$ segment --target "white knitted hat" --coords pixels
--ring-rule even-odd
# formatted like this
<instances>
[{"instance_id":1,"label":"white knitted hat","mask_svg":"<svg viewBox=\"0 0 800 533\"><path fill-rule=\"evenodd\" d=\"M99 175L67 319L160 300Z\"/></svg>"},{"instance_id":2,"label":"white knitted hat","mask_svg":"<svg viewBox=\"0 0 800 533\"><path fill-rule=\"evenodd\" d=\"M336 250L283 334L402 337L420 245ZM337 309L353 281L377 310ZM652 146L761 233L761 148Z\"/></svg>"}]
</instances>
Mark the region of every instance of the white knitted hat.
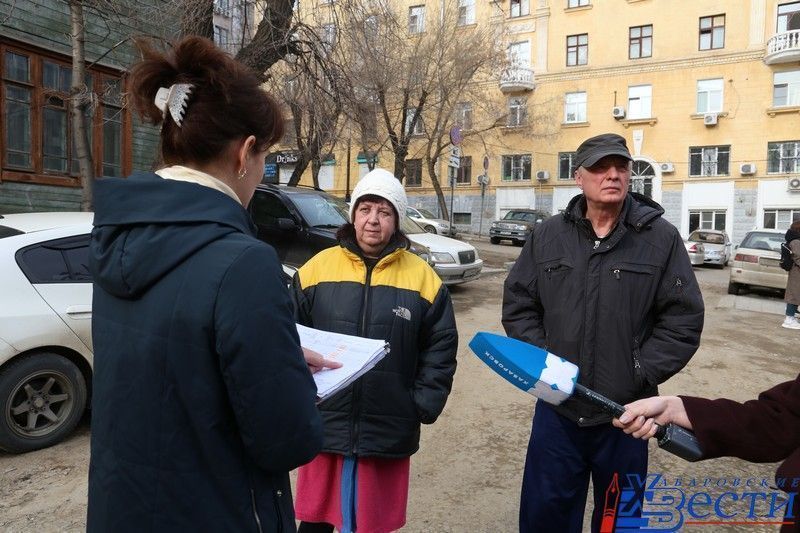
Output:
<instances>
[{"instance_id":1,"label":"white knitted hat","mask_svg":"<svg viewBox=\"0 0 800 533\"><path fill-rule=\"evenodd\" d=\"M350 211L350 220L354 221L354 211L360 197L368 195L374 195L385 199L391 203L401 218L405 216L408 202L404 187L396 177L390 172L386 170L376 168L365 175L356 185L351 196Z\"/></svg>"}]
</instances>

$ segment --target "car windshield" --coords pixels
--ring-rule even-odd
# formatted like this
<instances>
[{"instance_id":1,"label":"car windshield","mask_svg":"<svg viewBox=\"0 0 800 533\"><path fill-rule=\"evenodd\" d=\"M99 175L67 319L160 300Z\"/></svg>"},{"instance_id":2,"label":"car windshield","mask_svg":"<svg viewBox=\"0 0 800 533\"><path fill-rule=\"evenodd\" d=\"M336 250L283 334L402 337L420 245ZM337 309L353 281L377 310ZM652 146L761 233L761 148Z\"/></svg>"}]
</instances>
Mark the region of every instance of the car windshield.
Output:
<instances>
[{"instance_id":1,"label":"car windshield","mask_svg":"<svg viewBox=\"0 0 800 533\"><path fill-rule=\"evenodd\" d=\"M438 217L429 211L425 209L419 208L417 208L417 210L424 218L429 219L434 219L438 218Z\"/></svg>"},{"instance_id":2,"label":"car windshield","mask_svg":"<svg viewBox=\"0 0 800 533\"><path fill-rule=\"evenodd\" d=\"M418 224L409 217L405 216L406 217L402 217L400 224L400 228L403 233L407 235L412 234L419 234L426 233L424 229Z\"/></svg>"},{"instance_id":3,"label":"car windshield","mask_svg":"<svg viewBox=\"0 0 800 533\"><path fill-rule=\"evenodd\" d=\"M19 230L5 226L0 226L0 239L21 234L25 232Z\"/></svg>"},{"instance_id":4,"label":"car windshield","mask_svg":"<svg viewBox=\"0 0 800 533\"><path fill-rule=\"evenodd\" d=\"M535 213L520 211L509 211L503 218L503 220L512 220L530 222L536 222L536 215Z\"/></svg>"},{"instance_id":5,"label":"car windshield","mask_svg":"<svg viewBox=\"0 0 800 533\"><path fill-rule=\"evenodd\" d=\"M297 194L292 197L297 208L310 226L314 227L337 228L346 223L349 217L348 213L349 209L346 203L334 197L320 194Z\"/></svg>"},{"instance_id":6,"label":"car windshield","mask_svg":"<svg viewBox=\"0 0 800 533\"><path fill-rule=\"evenodd\" d=\"M724 244L724 236L721 234L696 231L691 234L689 238L690 241L701 242L712 244Z\"/></svg>"},{"instance_id":7,"label":"car windshield","mask_svg":"<svg viewBox=\"0 0 800 533\"><path fill-rule=\"evenodd\" d=\"M780 252L780 246L785 240L783 235L778 233L758 232L750 232L745 237L740 246L742 248L747 248Z\"/></svg>"}]
</instances>

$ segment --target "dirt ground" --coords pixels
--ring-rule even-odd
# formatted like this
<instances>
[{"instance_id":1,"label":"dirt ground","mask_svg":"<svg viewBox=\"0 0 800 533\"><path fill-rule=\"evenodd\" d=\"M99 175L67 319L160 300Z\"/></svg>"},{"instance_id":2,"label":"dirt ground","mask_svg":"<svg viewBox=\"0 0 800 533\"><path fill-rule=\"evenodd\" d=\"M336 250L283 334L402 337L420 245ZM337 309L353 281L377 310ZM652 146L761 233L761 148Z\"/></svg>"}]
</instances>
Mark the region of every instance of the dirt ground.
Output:
<instances>
[{"instance_id":1,"label":"dirt ground","mask_svg":"<svg viewBox=\"0 0 800 533\"><path fill-rule=\"evenodd\" d=\"M403 531L410 533L512 532L517 530L518 498L534 400L502 380L468 351L467 344L477 331L503 332L500 323L501 291L505 274L501 265L517 256L519 248L476 243L490 270L480 280L452 289L460 335L459 364L452 393L446 409L436 424L424 427L420 451L412 458L412 475L407 524ZM682 393L747 400L774 384L794 378L800 367L800 333L780 328L781 316L733 309L725 294L728 272L701 268L696 271L706 303L706 322L701 347L686 369L661 387L662 394ZM56 447L18 456L0 454L0 532L68 532L84 530L86 504L89 428L85 421L72 437ZM773 479L775 464L756 465L733 459L720 459L691 464L660 450L651 442L650 472L683 479ZM705 531L777 531L777 526L718 526L698 528Z\"/></svg>"}]
</instances>

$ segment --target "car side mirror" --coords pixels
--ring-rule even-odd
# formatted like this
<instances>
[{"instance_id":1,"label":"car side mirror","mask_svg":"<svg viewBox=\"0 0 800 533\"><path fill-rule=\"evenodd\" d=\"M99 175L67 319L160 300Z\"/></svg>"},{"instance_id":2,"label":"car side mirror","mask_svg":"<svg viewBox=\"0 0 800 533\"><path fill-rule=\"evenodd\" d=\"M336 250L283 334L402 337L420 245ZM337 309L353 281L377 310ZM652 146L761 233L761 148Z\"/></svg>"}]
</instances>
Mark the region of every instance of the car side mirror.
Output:
<instances>
[{"instance_id":1,"label":"car side mirror","mask_svg":"<svg viewBox=\"0 0 800 533\"><path fill-rule=\"evenodd\" d=\"M277 218L277 225L279 229L287 231L296 231L299 227L293 219L289 218Z\"/></svg>"}]
</instances>

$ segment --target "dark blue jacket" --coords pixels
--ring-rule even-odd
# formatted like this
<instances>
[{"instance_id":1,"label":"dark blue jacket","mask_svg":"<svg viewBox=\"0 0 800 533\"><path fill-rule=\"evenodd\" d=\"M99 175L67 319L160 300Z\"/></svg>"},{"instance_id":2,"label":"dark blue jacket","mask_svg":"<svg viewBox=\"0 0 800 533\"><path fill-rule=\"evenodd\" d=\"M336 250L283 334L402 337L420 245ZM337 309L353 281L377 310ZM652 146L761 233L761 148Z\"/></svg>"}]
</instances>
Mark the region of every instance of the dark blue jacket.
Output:
<instances>
[{"instance_id":1,"label":"dark blue jacket","mask_svg":"<svg viewBox=\"0 0 800 533\"><path fill-rule=\"evenodd\" d=\"M254 229L246 211L237 202L218 191L195 184L162 179L154 174L139 174L126 179L103 179L95 184L96 207L90 264L94 277L93 324L94 366L87 530L93 532L215 531L268 532L295 530L288 471L312 459L322 445L321 420L315 405L316 389L300 350L289 293L280 276L280 266L273 248L253 238Z\"/></svg>"}]
</instances>

